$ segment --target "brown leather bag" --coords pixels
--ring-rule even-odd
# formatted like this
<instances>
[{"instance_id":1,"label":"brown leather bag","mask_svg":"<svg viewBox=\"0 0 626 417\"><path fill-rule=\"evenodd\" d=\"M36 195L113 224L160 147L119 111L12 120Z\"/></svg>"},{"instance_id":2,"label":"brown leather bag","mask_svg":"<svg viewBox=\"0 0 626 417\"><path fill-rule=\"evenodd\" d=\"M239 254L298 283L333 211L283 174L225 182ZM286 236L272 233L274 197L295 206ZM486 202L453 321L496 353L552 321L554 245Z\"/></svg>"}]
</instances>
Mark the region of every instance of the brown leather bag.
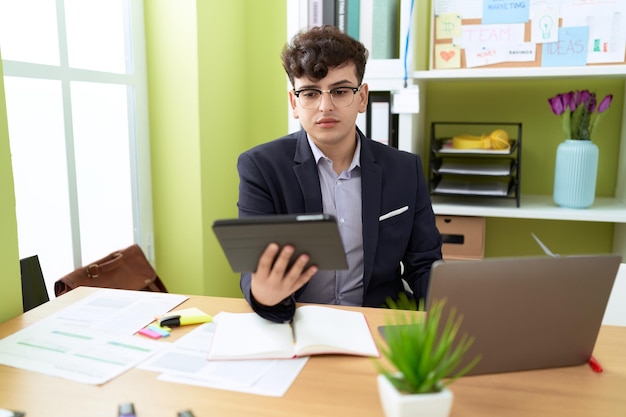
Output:
<instances>
[{"instance_id":1,"label":"brown leather bag","mask_svg":"<svg viewBox=\"0 0 626 417\"><path fill-rule=\"evenodd\" d=\"M114 252L104 258L76 270L61 278L55 282L54 290L57 297L77 287L82 286L121 289L161 292L168 292L164 284L146 258L140 247L136 244L125 249Z\"/></svg>"}]
</instances>

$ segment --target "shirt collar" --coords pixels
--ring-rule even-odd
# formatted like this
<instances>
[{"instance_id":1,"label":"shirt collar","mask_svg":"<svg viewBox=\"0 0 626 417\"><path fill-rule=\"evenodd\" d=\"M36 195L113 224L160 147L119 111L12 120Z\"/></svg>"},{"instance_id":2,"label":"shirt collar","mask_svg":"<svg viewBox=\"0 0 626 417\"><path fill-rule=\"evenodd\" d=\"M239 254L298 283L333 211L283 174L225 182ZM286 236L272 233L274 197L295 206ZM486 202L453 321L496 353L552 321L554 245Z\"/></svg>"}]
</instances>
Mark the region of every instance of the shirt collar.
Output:
<instances>
[{"instance_id":1,"label":"shirt collar","mask_svg":"<svg viewBox=\"0 0 626 417\"><path fill-rule=\"evenodd\" d=\"M347 171L350 171L357 167L360 167L360 163L361 143L359 135L356 135L357 145L351 163ZM329 161L331 160L324 155L324 154L310 138L307 132L307 138L308 142L313 154L316 164L319 164L320 159L324 158Z\"/></svg>"}]
</instances>

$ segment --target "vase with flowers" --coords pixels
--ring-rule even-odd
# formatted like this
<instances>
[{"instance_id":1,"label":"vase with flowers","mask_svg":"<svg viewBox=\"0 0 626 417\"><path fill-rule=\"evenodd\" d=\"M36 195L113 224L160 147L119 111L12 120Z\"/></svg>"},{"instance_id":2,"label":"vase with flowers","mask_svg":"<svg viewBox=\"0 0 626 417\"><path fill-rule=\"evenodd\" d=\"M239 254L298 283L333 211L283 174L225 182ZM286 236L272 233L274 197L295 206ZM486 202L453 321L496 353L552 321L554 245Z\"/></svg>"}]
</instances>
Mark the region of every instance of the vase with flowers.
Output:
<instances>
[{"instance_id":1,"label":"vase with flowers","mask_svg":"<svg viewBox=\"0 0 626 417\"><path fill-rule=\"evenodd\" d=\"M595 93L585 90L578 90L557 95L547 100L554 114L561 117L563 131L565 140L557 147L553 195L554 202L561 207L576 208L585 208L591 206L595 198L595 191L599 153L597 145L591 141L591 137L599 121L609 108L612 100L611 94L605 96L598 105Z\"/></svg>"}]
</instances>

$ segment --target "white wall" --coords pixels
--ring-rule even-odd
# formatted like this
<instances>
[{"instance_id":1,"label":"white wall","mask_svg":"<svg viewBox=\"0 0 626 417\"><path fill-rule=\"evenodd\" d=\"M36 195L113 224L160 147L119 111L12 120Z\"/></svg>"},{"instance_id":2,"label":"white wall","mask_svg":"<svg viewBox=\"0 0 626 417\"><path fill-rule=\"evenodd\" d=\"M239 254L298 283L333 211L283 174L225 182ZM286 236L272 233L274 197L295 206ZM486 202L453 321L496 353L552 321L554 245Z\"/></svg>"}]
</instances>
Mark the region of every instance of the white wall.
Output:
<instances>
[{"instance_id":1,"label":"white wall","mask_svg":"<svg viewBox=\"0 0 626 417\"><path fill-rule=\"evenodd\" d=\"M624 299L624 295L626 295L626 263L622 263L619 269L605 313L603 320L603 325L611 325L626 326L626 302Z\"/></svg>"}]
</instances>

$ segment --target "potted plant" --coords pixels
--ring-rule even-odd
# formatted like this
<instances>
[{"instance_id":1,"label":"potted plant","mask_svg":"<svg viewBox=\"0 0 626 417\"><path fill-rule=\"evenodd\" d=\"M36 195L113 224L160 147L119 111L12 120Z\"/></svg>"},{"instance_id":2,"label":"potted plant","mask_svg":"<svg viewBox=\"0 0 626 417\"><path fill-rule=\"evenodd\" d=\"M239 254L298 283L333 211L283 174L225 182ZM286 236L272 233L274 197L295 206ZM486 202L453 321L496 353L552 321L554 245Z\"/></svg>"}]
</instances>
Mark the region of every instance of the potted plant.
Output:
<instances>
[{"instance_id":1,"label":"potted plant","mask_svg":"<svg viewBox=\"0 0 626 417\"><path fill-rule=\"evenodd\" d=\"M387 417L422 415L432 417L447 417L451 410L453 395L447 386L473 368L480 359L479 355L461 369L457 369L461 363L464 355L472 344L474 339L465 334L457 338L462 319L454 308L450 309L447 319L443 323L445 300L435 300L425 315L416 315L417 303L404 295L396 302L388 301L389 307L393 310L384 332L384 342L378 342L382 358L375 361L379 371L378 385L382 406Z\"/></svg>"}]
</instances>

